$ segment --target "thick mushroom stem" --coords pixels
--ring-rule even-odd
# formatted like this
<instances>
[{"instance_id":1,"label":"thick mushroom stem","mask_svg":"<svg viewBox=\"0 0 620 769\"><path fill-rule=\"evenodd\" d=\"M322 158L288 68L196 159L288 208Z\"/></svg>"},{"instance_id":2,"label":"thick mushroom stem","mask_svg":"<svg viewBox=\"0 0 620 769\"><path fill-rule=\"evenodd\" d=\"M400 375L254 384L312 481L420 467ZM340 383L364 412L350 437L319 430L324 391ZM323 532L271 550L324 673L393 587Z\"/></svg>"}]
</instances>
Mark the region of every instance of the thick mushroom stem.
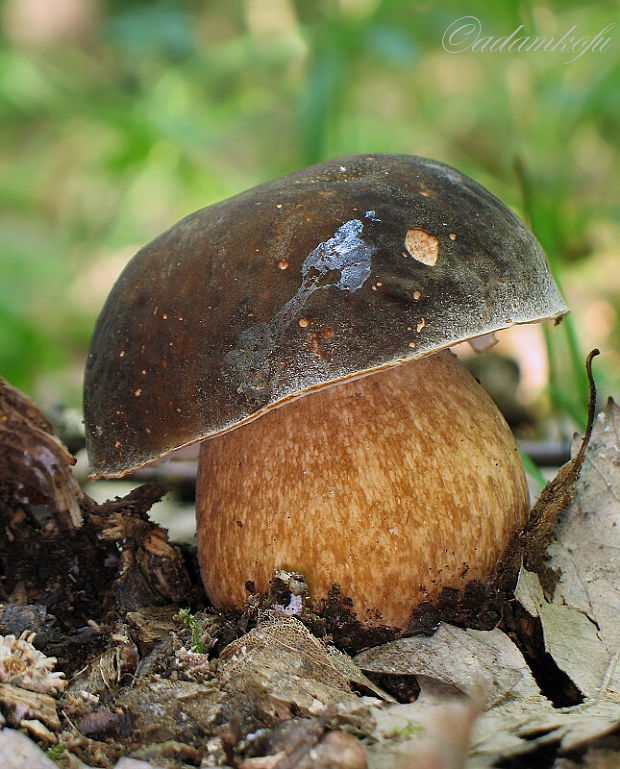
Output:
<instances>
[{"instance_id":1,"label":"thick mushroom stem","mask_svg":"<svg viewBox=\"0 0 620 769\"><path fill-rule=\"evenodd\" d=\"M325 599L335 583L351 601L361 624L405 629L414 609L422 602L436 599L444 587L461 588L472 580L488 581L496 572L517 531L526 523L528 495L523 469L512 433L488 395L449 351L445 351L317 391L273 410L249 424L204 442L201 448L197 494L199 559L206 591L216 608L242 607L248 594L246 584L250 580L258 591L266 591L274 568L303 572L314 600Z\"/></svg>"}]
</instances>

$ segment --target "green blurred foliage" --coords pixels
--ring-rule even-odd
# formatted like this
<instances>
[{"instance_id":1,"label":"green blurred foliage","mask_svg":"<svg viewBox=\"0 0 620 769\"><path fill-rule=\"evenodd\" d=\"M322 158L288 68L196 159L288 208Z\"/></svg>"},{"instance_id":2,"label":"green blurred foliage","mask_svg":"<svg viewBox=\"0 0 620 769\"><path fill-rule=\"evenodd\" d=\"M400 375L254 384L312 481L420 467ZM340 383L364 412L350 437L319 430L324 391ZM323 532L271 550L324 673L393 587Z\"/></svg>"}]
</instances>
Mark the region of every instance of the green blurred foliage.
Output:
<instances>
[{"instance_id":1,"label":"green blurred foliage","mask_svg":"<svg viewBox=\"0 0 620 769\"><path fill-rule=\"evenodd\" d=\"M382 151L422 154L448 161L484 184L531 222L576 313L568 332L548 333L553 402L579 422L585 412L581 357L597 331L583 332L581 315L593 301L603 300L600 376L609 391L620 385L618 304L620 279L596 279L601 264L612 265L619 218L620 61L617 29L604 52L588 52L569 64L569 52L449 53L441 47L445 29L462 15L478 16L485 35L504 36L523 23L523 34L560 36L573 25L590 37L618 18L618 3L479 1L434 3L417 0L244 0L212 2L124 0L62 2L62 7L81 9L83 23L37 38L31 21L20 21L14 7L31 0L5 0L2 9L4 29L0 45L0 182L2 240L0 255L0 374L43 400L79 404L79 383L88 337L103 298L96 291L129 253L188 212L284 172L339 154Z\"/></svg>"}]
</instances>

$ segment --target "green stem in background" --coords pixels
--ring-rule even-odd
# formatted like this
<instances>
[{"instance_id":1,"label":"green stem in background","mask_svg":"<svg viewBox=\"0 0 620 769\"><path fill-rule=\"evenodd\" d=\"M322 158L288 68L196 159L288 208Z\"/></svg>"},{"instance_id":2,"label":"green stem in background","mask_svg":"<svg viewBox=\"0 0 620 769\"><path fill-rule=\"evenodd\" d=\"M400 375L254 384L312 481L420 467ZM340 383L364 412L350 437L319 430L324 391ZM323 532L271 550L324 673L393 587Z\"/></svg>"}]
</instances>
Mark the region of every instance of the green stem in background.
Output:
<instances>
[{"instance_id":1,"label":"green stem in background","mask_svg":"<svg viewBox=\"0 0 620 769\"><path fill-rule=\"evenodd\" d=\"M539 487L540 490L545 487L547 482L541 470L529 456L520 449L520 455L526 472L536 483Z\"/></svg>"},{"instance_id":2,"label":"green stem in background","mask_svg":"<svg viewBox=\"0 0 620 769\"><path fill-rule=\"evenodd\" d=\"M578 339L574 318L570 314L561 321L570 364L570 379L574 389L570 392L560 385L560 381L565 377L561 375L556 353L558 345L555 339L549 332L548 326L543 327L549 366L549 390L551 401L555 409L567 413L581 429L585 428L586 416L582 406L588 402L588 382L583 369L583 358ZM531 178L522 157L516 156L514 163L514 169L520 187L523 207L529 225L545 251L552 274L561 292L562 288L559 272L559 265L557 257L557 239L545 224L544 216L536 200Z\"/></svg>"},{"instance_id":3,"label":"green stem in background","mask_svg":"<svg viewBox=\"0 0 620 769\"><path fill-rule=\"evenodd\" d=\"M574 395L559 384L561 377L557 361L558 345L548 324L544 324L543 331L549 368L549 392L551 401L555 408L568 414L580 429L584 429L587 421L582 404L587 403L587 397L582 401L581 396L578 402ZM584 377L580 373L578 383ZM575 354L579 356L578 348ZM571 363L574 360L571 354Z\"/></svg>"},{"instance_id":4,"label":"green stem in background","mask_svg":"<svg viewBox=\"0 0 620 769\"><path fill-rule=\"evenodd\" d=\"M337 49L327 51L321 55L315 53L308 66L307 84L300 108L300 136L305 162L310 165L323 160L328 153L330 131L338 121L340 107L339 98L343 91L343 68L342 53Z\"/></svg>"}]
</instances>

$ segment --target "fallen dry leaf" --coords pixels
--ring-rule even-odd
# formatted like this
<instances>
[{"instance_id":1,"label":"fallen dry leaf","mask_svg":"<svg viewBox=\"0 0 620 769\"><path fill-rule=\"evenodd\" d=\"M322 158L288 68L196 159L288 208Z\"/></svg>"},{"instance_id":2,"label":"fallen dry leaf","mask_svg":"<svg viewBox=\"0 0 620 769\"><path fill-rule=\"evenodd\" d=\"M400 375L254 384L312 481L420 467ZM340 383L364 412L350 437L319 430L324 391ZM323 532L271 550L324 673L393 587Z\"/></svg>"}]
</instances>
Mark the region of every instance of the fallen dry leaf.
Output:
<instances>
[{"instance_id":1,"label":"fallen dry leaf","mask_svg":"<svg viewBox=\"0 0 620 769\"><path fill-rule=\"evenodd\" d=\"M443 623L432 637L420 636L400 639L365 651L356 656L355 661L364 671L383 674L424 676L454 687L463 693L475 697L485 696L485 704L489 707L511 698L540 697L540 691L522 655L512 641L500 630L485 631L465 630Z\"/></svg>"},{"instance_id":2,"label":"fallen dry leaf","mask_svg":"<svg viewBox=\"0 0 620 769\"><path fill-rule=\"evenodd\" d=\"M537 575L523 571L517 587L516 598L531 616L540 618L546 647L558 666L569 676L587 699L606 698L620 705L620 563L620 409L612 400L597 418L573 502L562 514L548 550L548 566L560 576L550 601L543 596Z\"/></svg>"},{"instance_id":3,"label":"fallen dry leaf","mask_svg":"<svg viewBox=\"0 0 620 769\"><path fill-rule=\"evenodd\" d=\"M276 721L296 715L310 717L319 715L327 705L337 703L342 711L351 711L354 722L359 719L363 722L368 720L366 709L350 687L352 661L344 669L340 656L330 654L326 645L310 633L300 621L292 617L276 617L265 622L230 644L222 651L217 664L217 673L227 691L243 692L254 699L257 708L267 717ZM357 679L364 679L362 672L358 670Z\"/></svg>"}]
</instances>

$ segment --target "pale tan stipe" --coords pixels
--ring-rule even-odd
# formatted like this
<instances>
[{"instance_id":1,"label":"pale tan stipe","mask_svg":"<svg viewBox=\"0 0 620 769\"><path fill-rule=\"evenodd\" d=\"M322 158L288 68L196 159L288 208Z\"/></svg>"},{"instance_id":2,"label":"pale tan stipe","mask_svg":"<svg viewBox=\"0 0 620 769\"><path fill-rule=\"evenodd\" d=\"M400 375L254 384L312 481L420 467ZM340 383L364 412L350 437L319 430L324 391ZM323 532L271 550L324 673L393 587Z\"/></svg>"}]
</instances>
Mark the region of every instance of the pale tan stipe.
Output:
<instances>
[{"instance_id":1,"label":"pale tan stipe","mask_svg":"<svg viewBox=\"0 0 620 769\"><path fill-rule=\"evenodd\" d=\"M198 544L203 580L215 607L241 607L247 596L245 581L252 580L259 591L266 591L274 567L303 572L314 598L324 598L335 582L353 600L358 619L368 624L404 628L416 604L436 597L444 586L456 587L490 576L513 534L525 523L528 503L524 473L512 433L487 394L449 351L441 353L321 390L265 414L261 419L202 443L198 483Z\"/></svg>"}]
</instances>

